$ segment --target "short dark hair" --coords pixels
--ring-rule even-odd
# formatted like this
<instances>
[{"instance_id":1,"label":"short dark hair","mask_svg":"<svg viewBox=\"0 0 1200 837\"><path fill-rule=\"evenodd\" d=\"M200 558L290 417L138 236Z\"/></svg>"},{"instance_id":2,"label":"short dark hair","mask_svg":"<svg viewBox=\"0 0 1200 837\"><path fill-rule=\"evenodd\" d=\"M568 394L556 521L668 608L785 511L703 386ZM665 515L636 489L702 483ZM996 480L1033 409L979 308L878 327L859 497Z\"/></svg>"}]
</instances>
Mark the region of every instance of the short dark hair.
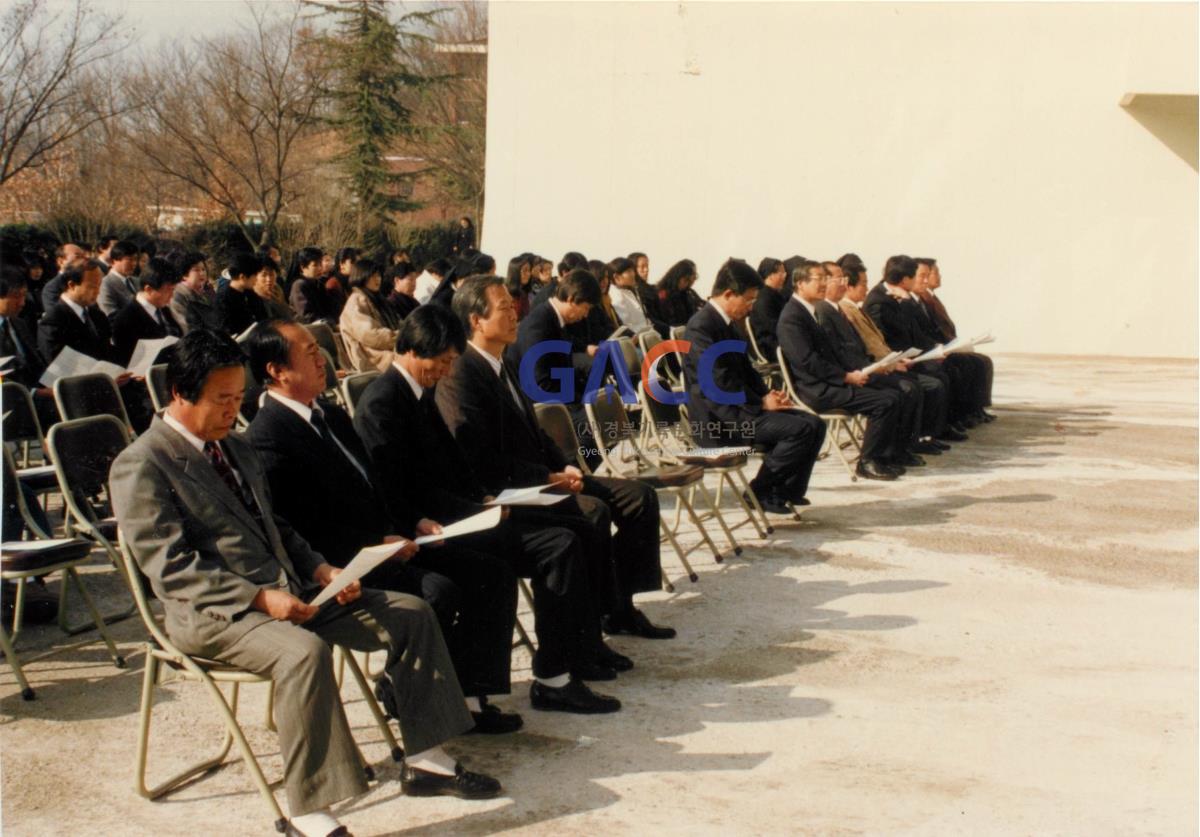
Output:
<instances>
[{"instance_id":1,"label":"short dark hair","mask_svg":"<svg viewBox=\"0 0 1200 837\"><path fill-rule=\"evenodd\" d=\"M395 280L417 272L415 266L407 261L403 260L390 265L384 270L383 277L384 281L390 285Z\"/></svg>"},{"instance_id":2,"label":"short dark hair","mask_svg":"<svg viewBox=\"0 0 1200 837\"><path fill-rule=\"evenodd\" d=\"M119 236L112 232L108 232L101 235L98 240L96 247L97 251L104 250L109 244L119 240Z\"/></svg>"},{"instance_id":3,"label":"short dark hair","mask_svg":"<svg viewBox=\"0 0 1200 837\"><path fill-rule=\"evenodd\" d=\"M471 274L490 274L496 269L496 262L493 257L485 253L479 252L470 259L471 269Z\"/></svg>"},{"instance_id":4,"label":"short dark hair","mask_svg":"<svg viewBox=\"0 0 1200 837\"><path fill-rule=\"evenodd\" d=\"M849 272L853 269L854 272L859 272L865 269L865 264L858 254L851 252L844 254L837 260L837 264L842 267L845 271Z\"/></svg>"},{"instance_id":5,"label":"short dark hair","mask_svg":"<svg viewBox=\"0 0 1200 837\"><path fill-rule=\"evenodd\" d=\"M436 275L440 277L445 277L446 273L452 268L452 264L447 259L439 258L427 263L424 270L432 275Z\"/></svg>"},{"instance_id":6,"label":"short dark hair","mask_svg":"<svg viewBox=\"0 0 1200 837\"><path fill-rule=\"evenodd\" d=\"M369 280L373 275L379 275L382 281L382 270L378 263L370 259L356 259L349 275L348 284L350 288L362 288L364 291ZM344 250L353 248L343 248Z\"/></svg>"},{"instance_id":7,"label":"short dark hair","mask_svg":"<svg viewBox=\"0 0 1200 837\"><path fill-rule=\"evenodd\" d=\"M640 258L648 258L647 254L639 251L635 251L630 253L627 257L630 261L634 263L635 267L637 262Z\"/></svg>"},{"instance_id":8,"label":"short dark hair","mask_svg":"<svg viewBox=\"0 0 1200 837\"><path fill-rule=\"evenodd\" d=\"M174 259L176 267L181 277L187 275L196 264L202 263L207 261L207 257L203 252L197 251L179 252Z\"/></svg>"},{"instance_id":9,"label":"short dark hair","mask_svg":"<svg viewBox=\"0 0 1200 837\"><path fill-rule=\"evenodd\" d=\"M355 247L342 247L336 251L335 260L335 270L339 270L343 262L347 260L358 261L361 254L360 249Z\"/></svg>"},{"instance_id":10,"label":"short dark hair","mask_svg":"<svg viewBox=\"0 0 1200 837\"><path fill-rule=\"evenodd\" d=\"M618 274L635 269L635 263L627 257L618 257L611 260L608 265L614 274Z\"/></svg>"},{"instance_id":11,"label":"short dark hair","mask_svg":"<svg viewBox=\"0 0 1200 837\"><path fill-rule=\"evenodd\" d=\"M888 284L895 285L899 284L906 278L915 277L918 265L916 260L906 255L896 255L888 258L883 271L883 279Z\"/></svg>"},{"instance_id":12,"label":"short dark hair","mask_svg":"<svg viewBox=\"0 0 1200 837\"><path fill-rule=\"evenodd\" d=\"M719 269L711 292L711 296L718 296L729 290L737 296L744 296L748 291L760 288L763 283L756 270L743 260L735 258L729 258Z\"/></svg>"},{"instance_id":13,"label":"short dark hair","mask_svg":"<svg viewBox=\"0 0 1200 837\"><path fill-rule=\"evenodd\" d=\"M228 272L231 279L241 276L251 277L259 272L261 265L261 261L259 257L252 253L244 252L240 252L233 255L228 266Z\"/></svg>"},{"instance_id":14,"label":"short dark hair","mask_svg":"<svg viewBox=\"0 0 1200 837\"><path fill-rule=\"evenodd\" d=\"M113 261L137 255L141 252L141 248L135 243L129 240L123 239L117 241L113 246L109 256Z\"/></svg>"},{"instance_id":15,"label":"short dark hair","mask_svg":"<svg viewBox=\"0 0 1200 837\"><path fill-rule=\"evenodd\" d=\"M195 403L199 398L210 375L218 369L244 366L245 360L239 345L229 336L210 329L194 329L184 336L175 346L167 365L166 382L169 391L191 403Z\"/></svg>"},{"instance_id":16,"label":"short dark hair","mask_svg":"<svg viewBox=\"0 0 1200 837\"><path fill-rule=\"evenodd\" d=\"M488 287L505 287L505 282L498 277L489 275L474 275L466 278L453 297L451 309L458 318L468 339L472 332L470 318L472 314L482 317L488 316L490 309L490 303L488 299Z\"/></svg>"},{"instance_id":17,"label":"short dark hair","mask_svg":"<svg viewBox=\"0 0 1200 837\"><path fill-rule=\"evenodd\" d=\"M554 293L555 298L563 302L597 305L601 304L601 292L599 282L591 272L583 269L573 269L566 276L561 277Z\"/></svg>"},{"instance_id":18,"label":"short dark hair","mask_svg":"<svg viewBox=\"0 0 1200 837\"><path fill-rule=\"evenodd\" d=\"M18 289L26 289L28 285L27 270L14 264L8 264L0 267L0 296L6 296Z\"/></svg>"},{"instance_id":19,"label":"short dark hair","mask_svg":"<svg viewBox=\"0 0 1200 837\"><path fill-rule=\"evenodd\" d=\"M937 265L937 261L935 258L927 257L914 257L918 265L923 265L932 268Z\"/></svg>"},{"instance_id":20,"label":"short dark hair","mask_svg":"<svg viewBox=\"0 0 1200 837\"><path fill-rule=\"evenodd\" d=\"M395 349L397 355L403 355L411 351L416 357L424 359L434 358L453 348L462 353L466 347L466 337L461 322L450 309L439 305L422 305L413 310L404 320L398 334Z\"/></svg>"},{"instance_id":21,"label":"short dark hair","mask_svg":"<svg viewBox=\"0 0 1200 837\"><path fill-rule=\"evenodd\" d=\"M781 260L771 257L764 257L760 262L757 269L759 276L764 280L769 276L775 273L784 264Z\"/></svg>"},{"instance_id":22,"label":"short dark hair","mask_svg":"<svg viewBox=\"0 0 1200 837\"><path fill-rule=\"evenodd\" d=\"M290 343L280 330L280 326L288 324L285 320L275 319L259 323L252 331L246 342L246 350L252 375L260 386L265 386L272 381L267 366L272 363L287 367L290 360Z\"/></svg>"},{"instance_id":23,"label":"short dark hair","mask_svg":"<svg viewBox=\"0 0 1200 837\"><path fill-rule=\"evenodd\" d=\"M141 275L141 281L144 286L157 291L169 284L177 284L181 277L176 267L166 258L155 257L149 260L147 268Z\"/></svg>"},{"instance_id":24,"label":"short dark hair","mask_svg":"<svg viewBox=\"0 0 1200 837\"><path fill-rule=\"evenodd\" d=\"M825 269L823 263L813 260L805 260L800 264L794 268L790 276L793 285L797 285L809 281L808 276L809 271L813 268Z\"/></svg>"},{"instance_id":25,"label":"short dark hair","mask_svg":"<svg viewBox=\"0 0 1200 837\"><path fill-rule=\"evenodd\" d=\"M866 272L864 268L850 268L843 266L842 268L847 276L847 283L848 287L856 287L861 283L865 281L865 274Z\"/></svg>"},{"instance_id":26,"label":"short dark hair","mask_svg":"<svg viewBox=\"0 0 1200 837\"><path fill-rule=\"evenodd\" d=\"M83 280L84 274L93 270L100 272L103 276L104 270L103 265L98 261L94 259L88 259L81 264L63 271L62 276L64 283L64 287L81 284Z\"/></svg>"},{"instance_id":27,"label":"short dark hair","mask_svg":"<svg viewBox=\"0 0 1200 837\"><path fill-rule=\"evenodd\" d=\"M574 251L569 251L563 256L558 265L558 273L560 277L565 275L575 269L587 267L587 258L581 253Z\"/></svg>"}]
</instances>

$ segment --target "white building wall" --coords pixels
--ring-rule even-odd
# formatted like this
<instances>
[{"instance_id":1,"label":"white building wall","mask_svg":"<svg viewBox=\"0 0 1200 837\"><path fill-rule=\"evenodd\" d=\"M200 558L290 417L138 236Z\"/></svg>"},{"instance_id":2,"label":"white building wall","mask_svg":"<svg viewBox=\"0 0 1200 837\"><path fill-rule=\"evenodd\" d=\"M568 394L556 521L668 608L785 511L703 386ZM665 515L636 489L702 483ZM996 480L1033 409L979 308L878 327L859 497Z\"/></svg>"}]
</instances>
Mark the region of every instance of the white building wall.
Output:
<instances>
[{"instance_id":1,"label":"white building wall","mask_svg":"<svg viewBox=\"0 0 1200 837\"><path fill-rule=\"evenodd\" d=\"M1195 115L1162 117L1158 136L1118 104L1126 92L1197 94L1197 7L1193 4L1012 4L496 2L490 8L488 149L483 248L501 262L526 249L557 259L570 248L604 260L637 249L650 253L652 280L682 256L696 260L705 290L726 255L827 258L855 250L868 263L872 283L890 254L935 255L942 266L945 302L964 332L994 330L998 351L1195 357L1197 353L1197 192Z\"/></svg>"}]
</instances>

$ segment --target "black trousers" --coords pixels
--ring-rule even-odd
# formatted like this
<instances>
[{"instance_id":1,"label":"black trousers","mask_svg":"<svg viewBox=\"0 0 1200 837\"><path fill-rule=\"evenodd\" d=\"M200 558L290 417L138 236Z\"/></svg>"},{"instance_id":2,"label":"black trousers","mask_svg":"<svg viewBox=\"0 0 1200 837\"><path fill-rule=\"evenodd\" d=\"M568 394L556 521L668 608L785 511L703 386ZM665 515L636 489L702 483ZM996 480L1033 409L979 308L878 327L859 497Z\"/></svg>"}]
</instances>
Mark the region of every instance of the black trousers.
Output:
<instances>
[{"instance_id":1,"label":"black trousers","mask_svg":"<svg viewBox=\"0 0 1200 837\"><path fill-rule=\"evenodd\" d=\"M898 374L872 375L867 385L867 388L892 392L899 398L899 413L896 431L896 449L893 455L898 455L916 443L919 436L924 409L924 394L916 383Z\"/></svg>"},{"instance_id":2,"label":"black trousers","mask_svg":"<svg viewBox=\"0 0 1200 837\"><path fill-rule=\"evenodd\" d=\"M863 441L862 458L868 461L890 461L897 453L897 439L901 408L899 394L880 388L851 386L836 391L836 397L814 400L813 407L820 412L836 408L850 413L865 415L868 419Z\"/></svg>"},{"instance_id":3,"label":"black trousers","mask_svg":"<svg viewBox=\"0 0 1200 837\"><path fill-rule=\"evenodd\" d=\"M537 647L533 656L534 677L548 678L567 673L575 662L588 659L600 631L599 620L594 614L594 594L583 543L570 529L550 524L527 514L529 507L512 508L509 518L493 529L460 538L459 543L499 556L505 560L516 576L529 579L532 593ZM511 643L511 628L507 639Z\"/></svg>"},{"instance_id":4,"label":"black trousers","mask_svg":"<svg viewBox=\"0 0 1200 837\"><path fill-rule=\"evenodd\" d=\"M817 416L799 411L784 410L765 412L754 420L754 436L744 441L761 448L764 453L763 463L750 485L758 496L773 495L795 503L805 496L813 468L824 441L826 430L824 422Z\"/></svg>"},{"instance_id":5,"label":"black trousers","mask_svg":"<svg viewBox=\"0 0 1200 837\"><path fill-rule=\"evenodd\" d=\"M939 378L914 371L903 373L904 378L914 383L922 394L922 409L920 425L920 435L937 438L945 431L948 419L948 394L944 382Z\"/></svg>"},{"instance_id":6,"label":"black trousers","mask_svg":"<svg viewBox=\"0 0 1200 837\"><path fill-rule=\"evenodd\" d=\"M364 578L365 585L415 595L426 601L436 615L464 695L475 696L506 694L511 691L511 651L516 612L516 575L505 559L449 541L440 547L426 546L409 562L388 561Z\"/></svg>"}]
</instances>

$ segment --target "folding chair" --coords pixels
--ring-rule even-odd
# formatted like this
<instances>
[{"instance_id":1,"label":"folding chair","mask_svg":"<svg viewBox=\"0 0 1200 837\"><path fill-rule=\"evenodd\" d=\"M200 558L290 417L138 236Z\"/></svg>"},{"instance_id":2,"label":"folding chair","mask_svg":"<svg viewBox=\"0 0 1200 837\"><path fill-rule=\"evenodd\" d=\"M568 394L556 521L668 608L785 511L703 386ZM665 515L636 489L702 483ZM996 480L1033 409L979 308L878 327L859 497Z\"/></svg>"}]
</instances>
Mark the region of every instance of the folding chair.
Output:
<instances>
[{"instance_id":1,"label":"folding chair","mask_svg":"<svg viewBox=\"0 0 1200 837\"><path fill-rule=\"evenodd\" d=\"M337 338L332 327L322 322L304 324L304 328L310 332L320 347L326 354L331 366L335 369L349 368L343 366L339 354Z\"/></svg>"},{"instance_id":2,"label":"folding chair","mask_svg":"<svg viewBox=\"0 0 1200 837\"><path fill-rule=\"evenodd\" d=\"M135 773L135 791L145 799L158 799L195 778L221 767L235 742L256 788L272 813L276 830L282 833L286 831L287 821L237 720L237 709L240 686L246 683L271 683L270 679L221 662L187 655L177 648L158 624L140 583L132 589L137 610L151 638L145 645L146 659L141 698L139 729ZM161 685L160 676L165 667L182 679L201 682L220 711L226 728L223 744L216 754L151 787L146 782L149 740L155 689ZM348 667L362 691L364 699L391 750L392 759L402 761L403 754L353 654L334 648L340 655L335 664ZM127 577L137 578L140 572L125 542L119 539L121 560ZM374 779L374 770L359 753L367 779ZM228 700L220 687L220 683L231 683L231 690Z\"/></svg>"},{"instance_id":3,"label":"folding chair","mask_svg":"<svg viewBox=\"0 0 1200 837\"><path fill-rule=\"evenodd\" d=\"M381 373L377 371L368 371L349 375L340 380L339 387L343 405L352 418L355 405L367 388Z\"/></svg>"},{"instance_id":4,"label":"folding chair","mask_svg":"<svg viewBox=\"0 0 1200 837\"><path fill-rule=\"evenodd\" d=\"M138 580L125 575L124 563L115 545L117 523L111 512L111 505L106 498L109 472L113 461L130 443L129 430L117 419L107 414L61 422L51 428L47 441L48 451L53 461L59 486L64 498L64 530L68 537L79 537L103 549L131 591ZM129 609L105 618L110 623L133 615L133 605ZM66 587L61 598L65 603Z\"/></svg>"},{"instance_id":5,"label":"folding chair","mask_svg":"<svg viewBox=\"0 0 1200 837\"><path fill-rule=\"evenodd\" d=\"M680 374L681 367L678 353L670 352L658 363L658 368L672 387L682 387L682 380ZM643 357L647 356L657 345L663 341L657 331L651 330L640 332L636 336L637 343Z\"/></svg>"},{"instance_id":6,"label":"folding chair","mask_svg":"<svg viewBox=\"0 0 1200 837\"><path fill-rule=\"evenodd\" d=\"M707 472L716 474L718 479L714 503L720 508L727 486L746 515L742 520L730 524L730 529L735 531L744 526L751 525L761 539L775 530L769 523L757 497L744 473L744 468L748 464L751 448L708 452L696 445L680 411L680 405L662 403L655 399L639 383L638 392L643 408L643 427L647 446L656 449L658 461L670 464L699 465Z\"/></svg>"},{"instance_id":7,"label":"folding chair","mask_svg":"<svg viewBox=\"0 0 1200 837\"><path fill-rule=\"evenodd\" d=\"M5 509L15 511L33 536L31 540L0 543L0 578L16 583L12 636L0 622L0 645L14 672L24 700L33 700L37 696L25 677L14 647L22 626L26 580L32 577L40 577L61 571L63 575L62 590L58 611L58 625L70 636L95 625L117 668L124 668L126 664L106 630L94 603L83 584L75 568L89 559L92 545L83 539L65 539L51 540L31 516L17 481L17 469L10 451L5 447L3 451L3 493ZM67 625L66 591L70 585L74 586L94 621L82 627L72 628Z\"/></svg>"},{"instance_id":8,"label":"folding chair","mask_svg":"<svg viewBox=\"0 0 1200 837\"><path fill-rule=\"evenodd\" d=\"M341 403L341 394L339 390L339 379L336 365L332 356L322 348L321 351L325 361L325 382L326 388L324 393L325 397L330 398L336 402Z\"/></svg>"},{"instance_id":9,"label":"folding chair","mask_svg":"<svg viewBox=\"0 0 1200 837\"><path fill-rule=\"evenodd\" d=\"M686 325L680 325L676 326L672 326L669 332L672 340L679 340L683 339L686 331Z\"/></svg>"},{"instance_id":10,"label":"folding chair","mask_svg":"<svg viewBox=\"0 0 1200 837\"><path fill-rule=\"evenodd\" d=\"M56 380L53 387L55 399L61 417L65 421L93 416L110 415L121 421L132 437L133 430L122 398L114 380L105 373L89 373L81 375L64 377Z\"/></svg>"},{"instance_id":11,"label":"folding chair","mask_svg":"<svg viewBox=\"0 0 1200 837\"><path fill-rule=\"evenodd\" d=\"M846 468L852 482L856 482L858 478L855 469L855 463L861 454L861 444L856 432L856 417L851 413L841 410L831 410L820 414L798 397L784 355L782 347L778 347L777 352L784 388L790 400L804 411L816 415L826 423L827 429L824 456L831 449L836 452ZM846 454L846 448L852 448L858 453L850 458Z\"/></svg>"},{"instance_id":12,"label":"folding chair","mask_svg":"<svg viewBox=\"0 0 1200 837\"><path fill-rule=\"evenodd\" d=\"M158 364L150 367L146 376L145 381L154 410L158 412L164 409L172 401L172 396L166 381L167 364Z\"/></svg>"},{"instance_id":13,"label":"folding chair","mask_svg":"<svg viewBox=\"0 0 1200 837\"><path fill-rule=\"evenodd\" d=\"M38 495L56 492L58 488L53 466L48 464L30 465L33 446L37 446L41 458L45 460L45 444L41 426L30 391L18 382L4 382L0 389L0 404L7 415L3 420L3 441L17 446L21 453L20 463L15 465L20 482Z\"/></svg>"},{"instance_id":14,"label":"folding chair","mask_svg":"<svg viewBox=\"0 0 1200 837\"><path fill-rule=\"evenodd\" d=\"M734 324L735 330L747 339L749 350L749 356L753 367L768 383L774 389L780 377L780 364L771 362L763 353L759 346L752 327L747 320L743 320Z\"/></svg>"}]
</instances>

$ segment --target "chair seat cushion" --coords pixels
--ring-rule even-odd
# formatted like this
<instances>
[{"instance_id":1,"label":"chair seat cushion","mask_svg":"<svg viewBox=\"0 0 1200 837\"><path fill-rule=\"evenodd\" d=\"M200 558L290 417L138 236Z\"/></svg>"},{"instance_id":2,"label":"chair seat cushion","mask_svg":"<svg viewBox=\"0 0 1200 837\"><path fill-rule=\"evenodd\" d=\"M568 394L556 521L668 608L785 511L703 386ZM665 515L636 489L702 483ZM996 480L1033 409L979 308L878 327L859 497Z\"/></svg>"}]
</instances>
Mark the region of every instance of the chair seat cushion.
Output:
<instances>
[{"instance_id":1,"label":"chair seat cushion","mask_svg":"<svg viewBox=\"0 0 1200 837\"><path fill-rule=\"evenodd\" d=\"M31 468L18 469L18 477L23 484L36 493L58 490L58 483L53 465L30 467Z\"/></svg>"},{"instance_id":2,"label":"chair seat cushion","mask_svg":"<svg viewBox=\"0 0 1200 837\"><path fill-rule=\"evenodd\" d=\"M693 465L655 468L637 473L635 478L639 481L654 488L666 488L686 486L703 479L704 472L702 467Z\"/></svg>"},{"instance_id":3,"label":"chair seat cushion","mask_svg":"<svg viewBox=\"0 0 1200 837\"><path fill-rule=\"evenodd\" d=\"M748 460L748 454L745 450L739 451L726 451L716 450L709 452L698 450L692 452L679 455L679 460L688 465L695 465L712 468L740 467L746 464Z\"/></svg>"},{"instance_id":4,"label":"chair seat cushion","mask_svg":"<svg viewBox=\"0 0 1200 837\"><path fill-rule=\"evenodd\" d=\"M64 539L4 542L0 547L0 567L6 572L32 572L68 561L86 559L93 545L83 539Z\"/></svg>"}]
</instances>

